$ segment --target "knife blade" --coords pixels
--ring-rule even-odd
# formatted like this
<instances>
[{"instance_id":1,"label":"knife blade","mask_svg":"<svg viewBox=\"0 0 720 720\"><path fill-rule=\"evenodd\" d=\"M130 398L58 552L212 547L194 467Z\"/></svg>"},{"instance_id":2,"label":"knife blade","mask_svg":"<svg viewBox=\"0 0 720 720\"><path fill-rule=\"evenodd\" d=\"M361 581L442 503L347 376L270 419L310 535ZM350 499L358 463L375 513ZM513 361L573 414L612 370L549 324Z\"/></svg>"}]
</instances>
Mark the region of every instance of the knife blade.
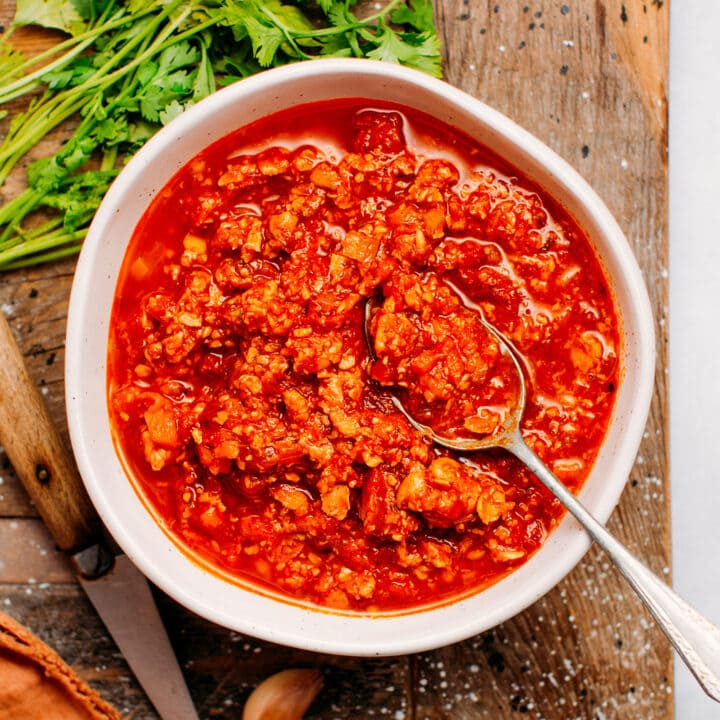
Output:
<instances>
[{"instance_id":1,"label":"knife blade","mask_svg":"<svg viewBox=\"0 0 720 720\"><path fill-rule=\"evenodd\" d=\"M0 311L0 440L15 471L35 505L59 548L69 555L79 581L154 707L163 720L198 720L198 716L146 579L118 549L107 535L85 489L74 461L53 423L44 400L30 377L5 315Z\"/></svg>"}]
</instances>

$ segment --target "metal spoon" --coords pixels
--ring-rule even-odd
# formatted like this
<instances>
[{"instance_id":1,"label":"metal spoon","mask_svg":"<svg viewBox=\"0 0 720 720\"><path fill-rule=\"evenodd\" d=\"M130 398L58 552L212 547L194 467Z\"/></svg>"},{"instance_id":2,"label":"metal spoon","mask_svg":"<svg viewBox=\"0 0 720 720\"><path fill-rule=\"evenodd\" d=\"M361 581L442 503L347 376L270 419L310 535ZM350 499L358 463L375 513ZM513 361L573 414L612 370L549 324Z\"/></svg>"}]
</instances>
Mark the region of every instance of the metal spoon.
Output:
<instances>
[{"instance_id":1,"label":"metal spoon","mask_svg":"<svg viewBox=\"0 0 720 720\"><path fill-rule=\"evenodd\" d=\"M524 440L520 426L526 404L526 390L524 374L516 352L510 342L483 317L481 309L471 301L452 283L445 279L446 284L459 296L465 306L478 311L478 320L499 343L502 352L511 358L517 374L518 396L515 406L509 410L501 427L493 435L482 437L449 437L436 433L433 428L418 421L408 412L399 398L393 393L391 399L395 406L417 430L437 444L453 450L470 452L499 448L507 450L524 463L580 523L592 539L602 548L636 592L706 693L720 703L720 630L684 601L632 554L599 522L552 472ZM366 340L371 357L375 357L373 340L369 326L373 301L372 297L366 302L364 327Z\"/></svg>"}]
</instances>

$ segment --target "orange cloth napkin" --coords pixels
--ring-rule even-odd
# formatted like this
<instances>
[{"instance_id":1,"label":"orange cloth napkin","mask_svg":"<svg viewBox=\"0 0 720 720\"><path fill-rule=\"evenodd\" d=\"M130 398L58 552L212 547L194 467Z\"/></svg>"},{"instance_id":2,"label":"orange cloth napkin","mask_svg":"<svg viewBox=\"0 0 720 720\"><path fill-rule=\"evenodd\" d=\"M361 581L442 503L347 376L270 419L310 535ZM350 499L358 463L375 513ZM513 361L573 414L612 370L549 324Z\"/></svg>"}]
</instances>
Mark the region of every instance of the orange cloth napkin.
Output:
<instances>
[{"instance_id":1,"label":"orange cloth napkin","mask_svg":"<svg viewBox=\"0 0 720 720\"><path fill-rule=\"evenodd\" d=\"M113 707L101 699L95 691L88 687L54 651L25 628L0 611L0 720L121 720L121 716Z\"/></svg>"}]
</instances>

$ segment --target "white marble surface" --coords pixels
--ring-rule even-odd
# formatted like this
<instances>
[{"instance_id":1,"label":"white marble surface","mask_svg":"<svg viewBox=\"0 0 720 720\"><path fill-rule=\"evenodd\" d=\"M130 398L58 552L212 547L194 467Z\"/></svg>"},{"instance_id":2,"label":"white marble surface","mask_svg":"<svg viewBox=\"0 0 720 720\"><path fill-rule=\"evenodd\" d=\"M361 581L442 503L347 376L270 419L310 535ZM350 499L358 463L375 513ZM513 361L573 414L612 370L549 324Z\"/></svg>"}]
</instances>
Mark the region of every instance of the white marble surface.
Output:
<instances>
[{"instance_id":1,"label":"white marble surface","mask_svg":"<svg viewBox=\"0 0 720 720\"><path fill-rule=\"evenodd\" d=\"M669 304L670 330L670 434L673 559L674 584L677 591L714 622L720 625L720 405L720 187L720 2L716 0L674 0L670 5L670 127ZM704 696L687 670L676 661L676 720L707 720L720 718L720 706Z\"/></svg>"}]
</instances>

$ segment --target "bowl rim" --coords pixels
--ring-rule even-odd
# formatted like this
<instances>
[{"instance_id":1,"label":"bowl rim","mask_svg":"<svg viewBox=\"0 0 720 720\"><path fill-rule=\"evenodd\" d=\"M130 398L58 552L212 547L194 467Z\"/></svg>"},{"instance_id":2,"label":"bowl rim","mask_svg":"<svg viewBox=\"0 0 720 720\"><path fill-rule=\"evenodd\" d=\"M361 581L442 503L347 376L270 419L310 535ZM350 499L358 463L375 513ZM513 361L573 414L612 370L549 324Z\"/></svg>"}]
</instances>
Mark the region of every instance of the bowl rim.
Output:
<instances>
[{"instance_id":1,"label":"bowl rim","mask_svg":"<svg viewBox=\"0 0 720 720\"><path fill-rule=\"evenodd\" d=\"M71 291L67 325L65 375L67 416L72 446L84 484L105 525L126 554L153 583L190 610L218 624L272 642L320 652L360 656L395 655L426 650L462 640L505 621L536 601L564 578L590 548L590 540L568 513L540 550L522 568L539 558L546 546L553 546L563 531L563 561L543 572L544 581L533 587L513 587L522 567L499 582L512 593L511 601L500 607L488 608L480 620L473 616L473 599L493 591L499 584L471 597L426 611L390 616L339 615L348 622L327 620L333 631L319 637L314 617L338 618L331 610L303 609L281 628L239 616L208 593L197 593L183 578L172 575L182 563L166 545L151 558L134 535L135 524L119 517L112 494L103 483L107 458L101 455L97 434L104 431L104 424L90 413L87 384L97 371L85 352L98 328L92 324L100 311L90 301L96 283L112 282L114 296L116 276L97 277L97 267L108 233L134 186L178 139L193 133L198 136L203 118L263 94L279 93L290 84L316 79L338 82L338 97L357 97L356 93L344 92L338 79L362 75L378 83L398 84L433 95L458 114L467 113L548 172L548 179L586 211L608 237L611 265L622 268L636 354L632 387L625 388L633 409L617 442L617 472L625 478L592 499L592 510L597 519L604 523L618 502L642 438L654 386L655 345L654 324L650 302L640 269L624 234L605 205L578 172L536 137L481 101L443 81L399 65L364 59L317 59L264 71L220 90L195 105L157 132L134 156L116 178L97 211L80 254ZM404 622L405 634L393 635L388 629L368 632L368 621L377 623L386 618L425 618L418 622ZM134 228L121 231L129 239ZM429 612L438 620L429 623ZM107 345L107 327L102 343Z\"/></svg>"}]
</instances>

